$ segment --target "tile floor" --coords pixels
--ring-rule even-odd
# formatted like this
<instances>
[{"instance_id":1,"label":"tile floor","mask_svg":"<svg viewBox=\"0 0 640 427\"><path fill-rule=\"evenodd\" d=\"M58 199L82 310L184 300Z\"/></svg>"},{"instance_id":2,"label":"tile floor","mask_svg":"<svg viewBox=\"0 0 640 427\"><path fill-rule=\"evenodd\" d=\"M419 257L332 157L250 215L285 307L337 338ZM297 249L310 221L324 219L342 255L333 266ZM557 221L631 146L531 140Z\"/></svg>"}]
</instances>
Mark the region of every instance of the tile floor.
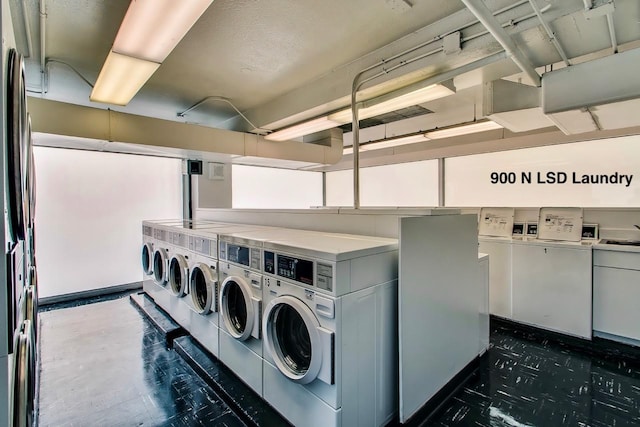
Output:
<instances>
[{"instance_id":1,"label":"tile floor","mask_svg":"<svg viewBox=\"0 0 640 427\"><path fill-rule=\"evenodd\" d=\"M165 349L163 336L152 327L125 298L50 311L41 313L41 355L40 426L235 426L244 424L195 373L175 351ZM492 327L491 350L481 360L479 369L462 389L432 419L417 425L450 426L527 427L579 426L606 427L640 426L640 365L573 351L557 343L516 333L500 327Z\"/></svg>"}]
</instances>

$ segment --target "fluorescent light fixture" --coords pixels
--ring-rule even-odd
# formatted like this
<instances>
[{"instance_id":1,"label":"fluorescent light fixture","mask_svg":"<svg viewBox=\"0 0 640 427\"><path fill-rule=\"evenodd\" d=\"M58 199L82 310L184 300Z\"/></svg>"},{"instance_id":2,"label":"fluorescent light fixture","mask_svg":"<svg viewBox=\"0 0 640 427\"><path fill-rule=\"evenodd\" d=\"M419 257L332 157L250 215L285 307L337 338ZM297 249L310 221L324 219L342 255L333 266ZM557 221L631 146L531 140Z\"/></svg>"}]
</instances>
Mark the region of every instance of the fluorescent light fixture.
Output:
<instances>
[{"instance_id":1,"label":"fluorescent light fixture","mask_svg":"<svg viewBox=\"0 0 640 427\"><path fill-rule=\"evenodd\" d=\"M155 71L156 71L160 64L110 52L105 62L90 96L90 101L121 105L127 105L128 103Z\"/></svg>"},{"instance_id":2,"label":"fluorescent light fixture","mask_svg":"<svg viewBox=\"0 0 640 427\"><path fill-rule=\"evenodd\" d=\"M214 0L188 0L184 1L168 0L133 0L130 4L116 37L112 50L121 54L155 62L162 63Z\"/></svg>"},{"instance_id":3,"label":"fluorescent light fixture","mask_svg":"<svg viewBox=\"0 0 640 427\"><path fill-rule=\"evenodd\" d=\"M302 136L329 129L334 128L341 124L331 120L326 115L309 121L303 122L267 135L265 139L273 141L284 141L294 139Z\"/></svg>"},{"instance_id":4,"label":"fluorescent light fixture","mask_svg":"<svg viewBox=\"0 0 640 427\"><path fill-rule=\"evenodd\" d=\"M375 103L375 99L363 103L364 107L359 109L358 113L359 119L365 119L427 102L454 94L455 92L447 87L439 84L433 84L417 90L380 102ZM329 115L329 119L344 124L352 121L352 114L351 109L345 109Z\"/></svg>"},{"instance_id":5,"label":"fluorescent light fixture","mask_svg":"<svg viewBox=\"0 0 640 427\"><path fill-rule=\"evenodd\" d=\"M485 121L481 121L465 125L436 130L425 133L425 136L430 139L448 138L451 137L469 134L503 128L500 124L499 124L489 120Z\"/></svg>"},{"instance_id":6,"label":"fluorescent light fixture","mask_svg":"<svg viewBox=\"0 0 640 427\"><path fill-rule=\"evenodd\" d=\"M364 107L359 109L359 119L366 119L440 98L456 93L445 85L434 84L393 98L387 99L381 102L375 98L363 103ZM272 133L265 137L265 139L276 141L282 141L306 135L312 133L332 128L352 122L352 113L350 108L348 108L310 121L301 123Z\"/></svg>"},{"instance_id":7,"label":"fluorescent light fixture","mask_svg":"<svg viewBox=\"0 0 640 427\"><path fill-rule=\"evenodd\" d=\"M118 32L111 50L105 62L90 96L91 101L120 105L126 105L147 81L214 0L188 0L184 1L168 0L132 0Z\"/></svg>"},{"instance_id":8,"label":"fluorescent light fixture","mask_svg":"<svg viewBox=\"0 0 640 427\"><path fill-rule=\"evenodd\" d=\"M420 133L420 134L405 136L389 139L364 143L360 145L360 151L371 151L381 149L388 148L415 143L428 141L429 139L424 134ZM343 154L353 154L353 146L344 147Z\"/></svg>"}]
</instances>

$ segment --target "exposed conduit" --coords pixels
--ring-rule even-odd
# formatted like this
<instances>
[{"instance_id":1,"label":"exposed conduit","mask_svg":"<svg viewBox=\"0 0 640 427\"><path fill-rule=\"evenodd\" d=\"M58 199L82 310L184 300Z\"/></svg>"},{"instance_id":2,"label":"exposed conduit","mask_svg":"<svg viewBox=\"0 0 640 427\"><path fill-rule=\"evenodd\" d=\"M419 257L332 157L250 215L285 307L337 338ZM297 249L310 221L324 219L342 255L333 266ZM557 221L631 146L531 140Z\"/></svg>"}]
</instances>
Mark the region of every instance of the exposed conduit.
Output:
<instances>
[{"instance_id":1,"label":"exposed conduit","mask_svg":"<svg viewBox=\"0 0 640 427\"><path fill-rule=\"evenodd\" d=\"M570 66L571 65L567 56L564 50L556 38L554 33L542 15L542 13L535 0L529 0L531 6L534 11L547 34L566 66Z\"/></svg>"},{"instance_id":2,"label":"exposed conduit","mask_svg":"<svg viewBox=\"0 0 640 427\"><path fill-rule=\"evenodd\" d=\"M40 27L40 56L41 78L41 95L44 96L45 92L45 83L46 67L45 54L46 32L46 15L45 0L39 0Z\"/></svg>"},{"instance_id":3,"label":"exposed conduit","mask_svg":"<svg viewBox=\"0 0 640 427\"><path fill-rule=\"evenodd\" d=\"M491 34L501 45L516 64L534 83L537 87L541 86L541 80L540 76L526 56L518 49L513 40L509 35L495 19L491 12L481 0L461 0L465 5L487 29Z\"/></svg>"},{"instance_id":4,"label":"exposed conduit","mask_svg":"<svg viewBox=\"0 0 640 427\"><path fill-rule=\"evenodd\" d=\"M357 102L357 94L361 87L368 82L385 75L397 69L442 51L442 46L425 53L399 63L389 68L384 68L379 72L365 79L361 79L365 73L422 48L449 35L480 23L486 26L480 17L471 11L476 16L476 20L439 36L380 61L358 72L354 78L352 84L351 102L352 118L353 152L353 172L354 208L360 209L359 160L359 106ZM503 52L448 72L430 78L434 83L443 81L462 73L481 67L506 56ZM494 12L487 11L491 18L495 22L494 16L498 15L528 2L528 0L521 0ZM506 52L511 56L514 62L518 63L512 53L517 49L511 40L514 49L509 50L501 43ZM536 78L534 82L540 87L540 78L531 65L531 69ZM520 18L518 22L536 16L536 13ZM479 35L474 35L467 39L472 39L488 33L485 32ZM512 20L507 26L516 22ZM489 33L493 33L488 27ZM506 35L510 41L510 36ZM504 30L500 27L505 34Z\"/></svg>"}]
</instances>

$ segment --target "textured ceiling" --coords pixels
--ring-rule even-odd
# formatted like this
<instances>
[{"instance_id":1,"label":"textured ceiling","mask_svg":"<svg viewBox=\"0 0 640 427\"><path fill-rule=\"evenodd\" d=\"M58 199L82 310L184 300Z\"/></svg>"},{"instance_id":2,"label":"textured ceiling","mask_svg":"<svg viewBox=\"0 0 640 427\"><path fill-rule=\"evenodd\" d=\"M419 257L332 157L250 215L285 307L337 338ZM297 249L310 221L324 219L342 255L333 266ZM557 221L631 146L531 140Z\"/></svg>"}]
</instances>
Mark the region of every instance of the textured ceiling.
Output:
<instances>
[{"instance_id":1,"label":"textured ceiling","mask_svg":"<svg viewBox=\"0 0 640 427\"><path fill-rule=\"evenodd\" d=\"M285 95L299 92L309 108L346 96L323 82L334 78L341 69L350 80L361 58L372 53L382 60L390 43L400 45L409 38L432 33L423 29L431 27L437 36L474 20L459 0L408 0L413 6L405 11L396 9L406 0L215 0L199 21L179 44L127 108L115 110L176 120L176 114L205 97L213 95L228 97L241 111L279 108L291 101ZM129 0L46 0L46 58L61 60L73 66L90 81L94 81L108 53L129 4ZM570 58L610 48L610 39L605 17L587 20L582 15L583 0L536 0L540 7L550 6L545 16L555 17L549 23ZM559 56L535 17L514 25L508 25L509 21L531 13L530 4L514 0L485 0L486 5L493 11L519 2L517 7L500 17L518 45L536 66L559 62ZM33 47L27 66L28 90L40 92L40 26L37 0L15 1L10 3L18 47L25 53L26 42L23 12L28 17ZM51 63L46 98L70 102L105 107L88 102L89 86L63 65ZM615 29L619 44L640 40L640 0L615 0ZM500 49L493 38L488 35L463 43L462 54L435 58L429 69L434 73L459 65L461 60L477 59ZM186 117L188 121L233 129L235 113L226 104L211 102ZM485 31L479 23L463 30L463 37ZM315 104L314 95L323 92L323 101ZM460 98L462 102L472 104L477 100ZM428 103L422 106L433 111L438 110ZM602 4L607 0L594 0L595 6Z\"/></svg>"}]
</instances>

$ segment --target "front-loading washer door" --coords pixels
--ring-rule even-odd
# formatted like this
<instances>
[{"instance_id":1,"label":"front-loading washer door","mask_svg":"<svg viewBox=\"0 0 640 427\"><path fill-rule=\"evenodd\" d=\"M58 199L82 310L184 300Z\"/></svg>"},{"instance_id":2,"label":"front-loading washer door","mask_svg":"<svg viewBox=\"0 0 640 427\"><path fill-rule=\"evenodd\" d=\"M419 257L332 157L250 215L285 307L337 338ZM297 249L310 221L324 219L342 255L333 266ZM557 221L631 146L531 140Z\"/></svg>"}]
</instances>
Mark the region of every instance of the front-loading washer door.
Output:
<instances>
[{"instance_id":1,"label":"front-loading washer door","mask_svg":"<svg viewBox=\"0 0 640 427\"><path fill-rule=\"evenodd\" d=\"M189 278L189 270L187 261L185 257L181 255L175 255L171 260L169 264L169 281L171 293L178 297L183 297L186 293L187 285Z\"/></svg>"},{"instance_id":2,"label":"front-loading washer door","mask_svg":"<svg viewBox=\"0 0 640 427\"><path fill-rule=\"evenodd\" d=\"M190 293L192 300L192 305L197 312L202 315L206 315L211 312L217 312L217 281L215 275L215 270L203 263L198 263L191 269L190 280Z\"/></svg>"},{"instance_id":3,"label":"front-loading washer door","mask_svg":"<svg viewBox=\"0 0 640 427\"><path fill-rule=\"evenodd\" d=\"M320 327L319 321L309 307L302 301L290 295L284 295L274 299L266 306L263 324L263 335L265 346L281 373L293 381L303 384L308 384L317 378L329 384L334 384L333 366L334 334Z\"/></svg>"},{"instance_id":4,"label":"front-loading washer door","mask_svg":"<svg viewBox=\"0 0 640 427\"><path fill-rule=\"evenodd\" d=\"M145 243L142 248L141 253L141 262L144 274L147 275L153 275L153 255L154 257L153 247L151 243Z\"/></svg>"},{"instance_id":5,"label":"front-loading washer door","mask_svg":"<svg viewBox=\"0 0 640 427\"><path fill-rule=\"evenodd\" d=\"M22 324L18 333L15 338L14 347L13 373L14 377L12 394L13 396L13 426L33 426L34 418L35 382L34 380L33 361L34 359L32 337L30 333L32 328L30 321L26 320Z\"/></svg>"},{"instance_id":6,"label":"front-loading washer door","mask_svg":"<svg viewBox=\"0 0 640 427\"><path fill-rule=\"evenodd\" d=\"M249 337L260 338L260 332L261 300L254 297L250 286L244 279L236 276L229 276L223 282L220 288L220 312L223 317L226 329L230 335L241 341L246 341Z\"/></svg>"},{"instance_id":7,"label":"front-loading washer door","mask_svg":"<svg viewBox=\"0 0 640 427\"><path fill-rule=\"evenodd\" d=\"M167 276L168 264L168 255L166 250L161 248L155 249L153 260L153 270L154 280L158 285L162 286L166 286L168 280Z\"/></svg>"}]
</instances>

